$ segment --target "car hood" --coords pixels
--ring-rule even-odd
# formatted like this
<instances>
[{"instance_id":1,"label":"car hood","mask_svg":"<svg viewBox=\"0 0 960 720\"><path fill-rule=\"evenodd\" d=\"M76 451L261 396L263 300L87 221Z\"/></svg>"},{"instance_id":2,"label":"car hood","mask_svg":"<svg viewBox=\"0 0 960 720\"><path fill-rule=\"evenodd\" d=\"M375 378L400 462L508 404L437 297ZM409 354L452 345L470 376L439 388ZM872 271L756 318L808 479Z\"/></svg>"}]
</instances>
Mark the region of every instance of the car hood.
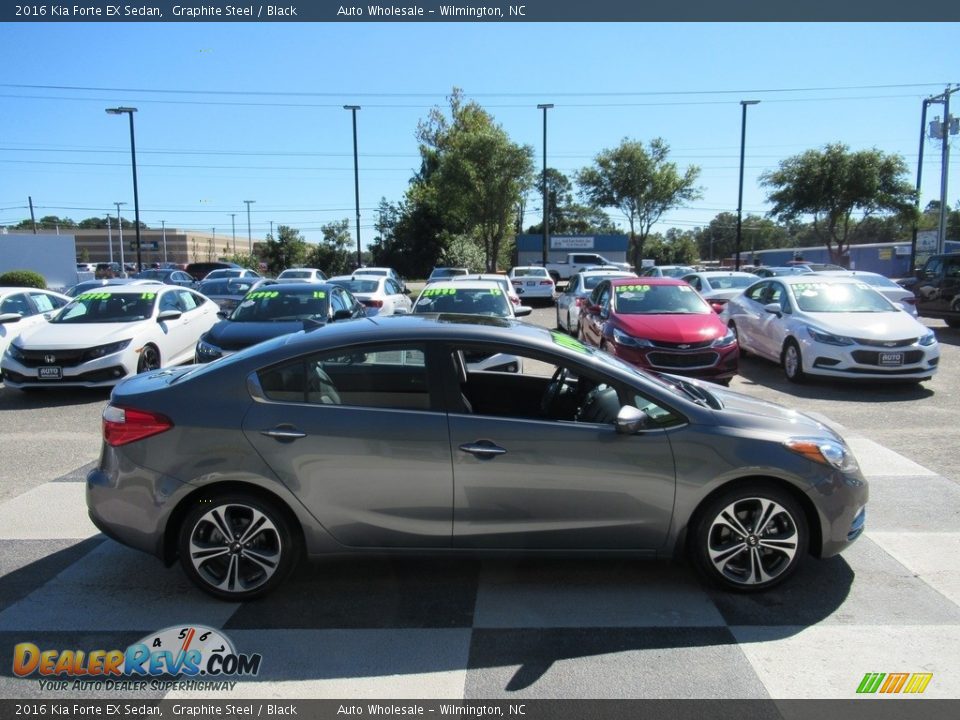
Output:
<instances>
[{"instance_id":1,"label":"car hood","mask_svg":"<svg viewBox=\"0 0 960 720\"><path fill-rule=\"evenodd\" d=\"M299 331L304 329L304 321L262 322L242 322L227 320L222 320L214 325L211 330L202 338L207 342L223 350L236 351L275 337Z\"/></svg>"},{"instance_id":2,"label":"car hood","mask_svg":"<svg viewBox=\"0 0 960 720\"><path fill-rule=\"evenodd\" d=\"M44 323L21 333L18 344L27 349L61 349L88 348L132 338L142 331L146 322L154 322L154 320L122 323Z\"/></svg>"},{"instance_id":3,"label":"car hood","mask_svg":"<svg viewBox=\"0 0 960 720\"><path fill-rule=\"evenodd\" d=\"M706 314L671 314L649 315L615 315L615 324L630 335L655 341L677 343L695 343L709 341L725 336L727 329L713 312Z\"/></svg>"},{"instance_id":4,"label":"car hood","mask_svg":"<svg viewBox=\"0 0 960 720\"><path fill-rule=\"evenodd\" d=\"M797 436L828 436L842 442L842 438L834 430L824 423L810 416L793 409L774 403L749 396L741 393L720 388L704 383L711 393L719 399L723 406L722 410L717 411L721 424L743 428L755 428L762 431Z\"/></svg>"},{"instance_id":5,"label":"car hood","mask_svg":"<svg viewBox=\"0 0 960 720\"><path fill-rule=\"evenodd\" d=\"M926 328L906 312L893 311L878 313L802 313L801 318L820 329L837 335L870 340L884 340L903 339L911 337L920 337L926 333Z\"/></svg>"}]
</instances>

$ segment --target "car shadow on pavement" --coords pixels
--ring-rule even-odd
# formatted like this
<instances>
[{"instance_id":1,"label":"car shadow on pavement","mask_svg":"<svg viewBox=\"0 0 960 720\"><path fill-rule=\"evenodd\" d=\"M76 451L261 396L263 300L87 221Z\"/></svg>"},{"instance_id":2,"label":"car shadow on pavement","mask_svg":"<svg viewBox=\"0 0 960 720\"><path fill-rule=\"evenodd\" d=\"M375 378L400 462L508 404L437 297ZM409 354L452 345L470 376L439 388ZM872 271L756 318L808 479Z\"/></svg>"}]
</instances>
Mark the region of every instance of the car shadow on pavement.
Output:
<instances>
[{"instance_id":1,"label":"car shadow on pavement","mask_svg":"<svg viewBox=\"0 0 960 720\"><path fill-rule=\"evenodd\" d=\"M853 379L834 379L808 376L801 384L787 380L780 365L762 358L741 355L739 366L739 377L735 377L730 389L748 392L751 386L761 386L795 397L823 400L842 400L846 398L860 402L886 403L891 402L912 401L935 396L934 391L919 382L894 382L860 381Z\"/></svg>"}]
</instances>

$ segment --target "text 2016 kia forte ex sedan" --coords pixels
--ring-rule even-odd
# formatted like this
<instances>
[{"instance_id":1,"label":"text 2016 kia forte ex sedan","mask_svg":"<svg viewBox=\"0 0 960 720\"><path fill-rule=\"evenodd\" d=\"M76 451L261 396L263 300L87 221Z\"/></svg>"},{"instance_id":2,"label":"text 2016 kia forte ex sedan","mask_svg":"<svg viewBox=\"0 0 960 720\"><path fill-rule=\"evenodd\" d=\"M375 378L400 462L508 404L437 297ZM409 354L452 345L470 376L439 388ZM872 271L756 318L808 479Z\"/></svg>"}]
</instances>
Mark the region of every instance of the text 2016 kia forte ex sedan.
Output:
<instances>
[{"instance_id":1,"label":"text 2016 kia forte ex sedan","mask_svg":"<svg viewBox=\"0 0 960 720\"><path fill-rule=\"evenodd\" d=\"M118 384L103 414L104 443L99 465L86 478L90 516L103 533L172 563L178 556L186 573L203 590L222 599L243 601L274 589L304 554L587 551L670 557L684 548L707 579L731 590L763 590L784 581L808 553L824 558L842 551L863 531L868 488L849 447L832 429L803 414L691 379L646 374L564 335L501 317L433 315L362 319L278 337L205 366L153 371ZM466 359L477 353L504 353L523 358L521 372L472 371Z\"/></svg>"}]
</instances>

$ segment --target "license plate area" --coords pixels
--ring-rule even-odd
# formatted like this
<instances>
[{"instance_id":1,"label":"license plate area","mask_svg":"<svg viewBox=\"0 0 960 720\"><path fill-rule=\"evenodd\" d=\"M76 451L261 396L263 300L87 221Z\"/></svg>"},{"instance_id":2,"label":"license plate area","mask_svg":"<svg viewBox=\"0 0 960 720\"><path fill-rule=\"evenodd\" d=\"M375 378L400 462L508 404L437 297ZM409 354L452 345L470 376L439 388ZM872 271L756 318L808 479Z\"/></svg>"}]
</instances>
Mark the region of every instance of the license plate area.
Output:
<instances>
[{"instance_id":1,"label":"license plate area","mask_svg":"<svg viewBox=\"0 0 960 720\"><path fill-rule=\"evenodd\" d=\"M38 380L62 380L62 368L58 366L47 366L38 368Z\"/></svg>"},{"instance_id":2,"label":"license plate area","mask_svg":"<svg viewBox=\"0 0 960 720\"><path fill-rule=\"evenodd\" d=\"M890 367L897 367L903 364L903 352L879 352L879 366Z\"/></svg>"}]
</instances>

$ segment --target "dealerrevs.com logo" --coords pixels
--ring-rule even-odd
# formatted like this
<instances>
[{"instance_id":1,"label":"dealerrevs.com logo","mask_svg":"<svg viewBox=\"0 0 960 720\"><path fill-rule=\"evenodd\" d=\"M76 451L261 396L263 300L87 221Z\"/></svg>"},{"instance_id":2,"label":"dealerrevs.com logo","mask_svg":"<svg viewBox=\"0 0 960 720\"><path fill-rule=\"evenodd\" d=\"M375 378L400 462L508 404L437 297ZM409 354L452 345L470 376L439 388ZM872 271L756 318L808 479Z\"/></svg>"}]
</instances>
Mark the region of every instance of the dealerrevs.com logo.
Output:
<instances>
[{"instance_id":1,"label":"dealerrevs.com logo","mask_svg":"<svg viewBox=\"0 0 960 720\"><path fill-rule=\"evenodd\" d=\"M933 677L933 673L866 673L856 691L859 694L923 694Z\"/></svg>"},{"instance_id":2,"label":"dealerrevs.com logo","mask_svg":"<svg viewBox=\"0 0 960 720\"><path fill-rule=\"evenodd\" d=\"M95 689L137 690L146 689L150 679L175 677L188 678L188 682L151 680L149 689L231 689L236 684L225 679L240 676L255 676L259 673L262 660L261 654L239 654L230 639L221 631L200 625L170 627L148 635L125 649L43 649L31 642L17 643L14 648L13 671L16 677L38 676L44 689L67 689L73 680L72 689L77 689L79 682Z\"/></svg>"}]
</instances>

